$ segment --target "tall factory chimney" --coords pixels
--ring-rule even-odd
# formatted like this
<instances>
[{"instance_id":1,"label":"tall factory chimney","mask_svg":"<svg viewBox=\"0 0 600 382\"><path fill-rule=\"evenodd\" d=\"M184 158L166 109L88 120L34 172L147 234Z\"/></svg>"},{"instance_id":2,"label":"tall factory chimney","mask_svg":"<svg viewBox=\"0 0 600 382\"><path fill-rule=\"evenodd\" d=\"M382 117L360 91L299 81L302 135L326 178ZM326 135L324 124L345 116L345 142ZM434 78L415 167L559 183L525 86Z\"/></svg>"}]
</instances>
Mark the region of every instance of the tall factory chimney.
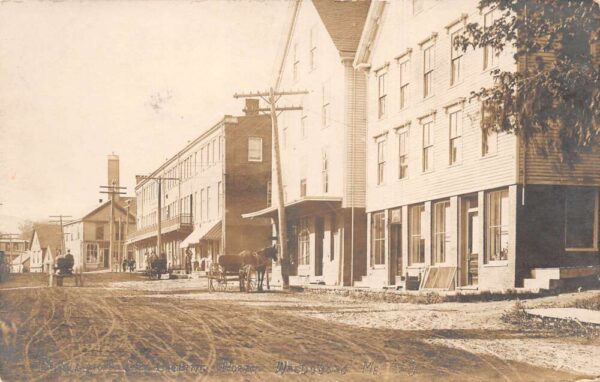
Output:
<instances>
[{"instance_id":1,"label":"tall factory chimney","mask_svg":"<svg viewBox=\"0 0 600 382\"><path fill-rule=\"evenodd\" d=\"M118 187L120 185L119 180L119 159L118 155L112 154L108 156L108 186L113 185L114 181L114 186ZM115 197L115 201L118 201L120 195L116 194ZM108 193L109 201L112 195ZM119 191L116 188L115 191Z\"/></svg>"}]
</instances>

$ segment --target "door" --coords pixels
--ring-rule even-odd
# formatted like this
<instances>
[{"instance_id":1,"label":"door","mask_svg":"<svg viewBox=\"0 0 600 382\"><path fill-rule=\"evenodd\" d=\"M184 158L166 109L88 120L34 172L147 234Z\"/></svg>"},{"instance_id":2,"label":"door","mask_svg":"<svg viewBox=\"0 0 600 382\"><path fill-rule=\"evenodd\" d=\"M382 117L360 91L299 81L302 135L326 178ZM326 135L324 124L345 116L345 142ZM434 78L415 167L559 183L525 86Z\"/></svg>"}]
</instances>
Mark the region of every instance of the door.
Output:
<instances>
[{"instance_id":1,"label":"door","mask_svg":"<svg viewBox=\"0 0 600 382\"><path fill-rule=\"evenodd\" d=\"M396 285L396 276L402 276L402 263L401 240L401 224L395 223L391 223L389 229L389 239L390 261L391 266L390 269L390 285Z\"/></svg>"},{"instance_id":2,"label":"door","mask_svg":"<svg viewBox=\"0 0 600 382\"><path fill-rule=\"evenodd\" d=\"M458 286L476 285L478 278L478 250L480 246L479 219L477 195L462 198L461 203L461 222L460 227L461 231L460 240L460 250Z\"/></svg>"},{"instance_id":3,"label":"door","mask_svg":"<svg viewBox=\"0 0 600 382\"><path fill-rule=\"evenodd\" d=\"M315 224L315 276L323 276L323 251L324 245L323 247L324 233L324 221L322 217L317 217Z\"/></svg>"}]
</instances>

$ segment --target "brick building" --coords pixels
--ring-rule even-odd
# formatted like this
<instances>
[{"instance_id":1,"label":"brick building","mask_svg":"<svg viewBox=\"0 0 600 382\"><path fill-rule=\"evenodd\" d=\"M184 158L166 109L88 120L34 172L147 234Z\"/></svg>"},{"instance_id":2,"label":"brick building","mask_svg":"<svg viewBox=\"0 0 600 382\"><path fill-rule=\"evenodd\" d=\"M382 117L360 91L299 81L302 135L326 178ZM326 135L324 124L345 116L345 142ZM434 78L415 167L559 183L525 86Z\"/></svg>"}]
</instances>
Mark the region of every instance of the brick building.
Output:
<instances>
[{"instance_id":1,"label":"brick building","mask_svg":"<svg viewBox=\"0 0 600 382\"><path fill-rule=\"evenodd\" d=\"M216 260L219 254L234 254L246 249L259 249L269 245L271 233L269 221L249 221L241 218L241 214L263 208L267 205L267 191L269 186L271 162L271 122L268 116L258 115L258 100L247 100L245 116L225 116L155 170L149 176L155 178L162 176L176 180L162 180L160 196L157 180L138 177L136 187L138 210L136 229L128 241L130 247L135 248L137 268L146 268L146 254L163 252L167 255L168 266L175 269L184 267L184 251L188 248L192 249L194 270L204 270L206 259ZM161 229L162 251L157 250L158 197L161 197Z\"/></svg>"}]
</instances>

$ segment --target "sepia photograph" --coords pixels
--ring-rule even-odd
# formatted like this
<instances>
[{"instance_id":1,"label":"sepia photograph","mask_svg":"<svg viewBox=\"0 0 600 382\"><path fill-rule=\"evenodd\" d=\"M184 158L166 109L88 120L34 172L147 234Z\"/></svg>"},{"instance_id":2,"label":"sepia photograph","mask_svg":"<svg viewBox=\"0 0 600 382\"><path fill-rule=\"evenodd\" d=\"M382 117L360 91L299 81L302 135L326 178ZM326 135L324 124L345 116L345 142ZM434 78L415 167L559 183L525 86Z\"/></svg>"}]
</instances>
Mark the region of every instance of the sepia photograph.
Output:
<instances>
[{"instance_id":1,"label":"sepia photograph","mask_svg":"<svg viewBox=\"0 0 600 382\"><path fill-rule=\"evenodd\" d=\"M600 382L600 0L0 0L0 381L565 381Z\"/></svg>"}]
</instances>

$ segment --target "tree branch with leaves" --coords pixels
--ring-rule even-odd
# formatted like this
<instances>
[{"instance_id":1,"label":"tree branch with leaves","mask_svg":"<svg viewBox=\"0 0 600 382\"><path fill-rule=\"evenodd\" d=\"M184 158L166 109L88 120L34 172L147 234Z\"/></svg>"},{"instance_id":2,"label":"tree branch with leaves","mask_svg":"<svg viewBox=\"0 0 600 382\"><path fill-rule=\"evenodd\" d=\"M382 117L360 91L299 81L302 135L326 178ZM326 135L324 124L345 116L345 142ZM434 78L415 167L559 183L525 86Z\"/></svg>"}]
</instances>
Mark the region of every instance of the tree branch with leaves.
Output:
<instances>
[{"instance_id":1,"label":"tree branch with leaves","mask_svg":"<svg viewBox=\"0 0 600 382\"><path fill-rule=\"evenodd\" d=\"M544 154L551 150L558 153L563 161L574 163L579 157L579 153L590 150L600 142L600 77L599 64L600 6L593 0L480 0L478 7L481 11L494 9L498 16L491 25L467 24L463 32L452 43L463 50L491 47L497 54L507 49L513 50L517 71L497 69L491 71L495 85L472 92L472 97L484 102L484 110L491 111L492 118L484 118L482 128L519 134L527 146L533 145Z\"/></svg>"}]
</instances>

